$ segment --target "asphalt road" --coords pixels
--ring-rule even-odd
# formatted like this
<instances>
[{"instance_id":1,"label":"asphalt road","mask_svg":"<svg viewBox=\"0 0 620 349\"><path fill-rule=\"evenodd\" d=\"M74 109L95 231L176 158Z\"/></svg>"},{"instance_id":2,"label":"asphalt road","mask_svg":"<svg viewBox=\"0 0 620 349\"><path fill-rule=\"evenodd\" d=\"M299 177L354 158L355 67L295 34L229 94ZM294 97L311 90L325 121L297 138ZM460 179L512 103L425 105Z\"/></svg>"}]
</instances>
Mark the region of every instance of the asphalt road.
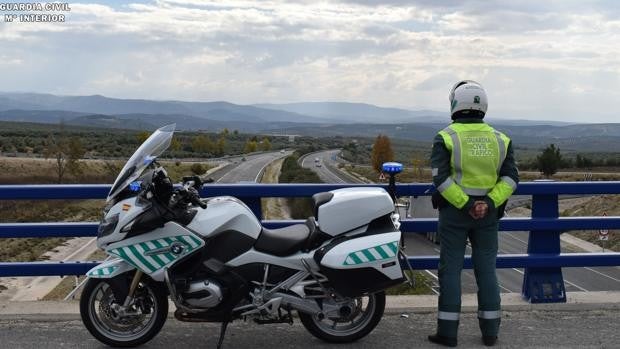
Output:
<instances>
[{"instance_id":1,"label":"asphalt road","mask_svg":"<svg viewBox=\"0 0 620 349\"><path fill-rule=\"evenodd\" d=\"M326 183L340 183L347 182L346 177L336 171L331 170L337 165L336 156L341 150L330 150L327 151L309 154L303 158L301 163L302 167L310 169L317 173L317 174L322 181Z\"/></svg>"},{"instance_id":2,"label":"asphalt road","mask_svg":"<svg viewBox=\"0 0 620 349\"><path fill-rule=\"evenodd\" d=\"M562 268L566 291L620 291L620 267L584 267L582 268ZM324 181L332 183L341 183L346 182L343 176L336 174L336 156L339 150L332 150L324 152L315 153L305 158L303 162L304 167L314 170ZM527 253L529 232L523 231L516 232L499 232L499 254L518 254ZM410 255L439 255L439 246L429 240L422 234L406 234L405 240L407 248L406 253ZM506 293L520 293L522 288L524 270L517 268L498 269L498 276L501 292ZM462 293L477 293L477 288L473 270L464 270L462 274ZM421 196L416 202L418 213L417 217L436 217L436 212L430 205L430 198ZM437 274L435 270L428 270L427 273L434 282L431 286L436 293L438 292L437 279ZM314 166L316 157L324 164L320 167ZM522 201L528 198L516 197L510 201ZM471 254L471 250L468 246L465 254Z\"/></svg>"},{"instance_id":3,"label":"asphalt road","mask_svg":"<svg viewBox=\"0 0 620 349\"><path fill-rule=\"evenodd\" d=\"M214 173L210 176L218 183L228 183L251 182L260 182L260 176L267 165L277 159L290 155L291 151L282 153L280 152L273 152L250 155L243 157L231 158L232 164L229 165Z\"/></svg>"},{"instance_id":4,"label":"asphalt road","mask_svg":"<svg viewBox=\"0 0 620 349\"><path fill-rule=\"evenodd\" d=\"M611 310L569 311L504 311L498 348L618 348L620 341L620 333L617 329L617 309ZM385 315L373 332L357 342L347 345L336 345L323 342L310 335L298 321L291 325L283 324L259 326L253 323L234 322L229 326L223 348L306 348L310 349L331 348L441 348L426 341L426 336L435 330L436 316L434 312L418 313L414 312L405 317L398 315ZM0 319L0 347L20 349L75 348L109 348L94 339L79 320L55 320L45 321ZM161 332L150 342L140 348L216 348L220 325L211 323L182 323L170 318ZM482 348L475 312L462 314L459 339L459 348Z\"/></svg>"}]
</instances>

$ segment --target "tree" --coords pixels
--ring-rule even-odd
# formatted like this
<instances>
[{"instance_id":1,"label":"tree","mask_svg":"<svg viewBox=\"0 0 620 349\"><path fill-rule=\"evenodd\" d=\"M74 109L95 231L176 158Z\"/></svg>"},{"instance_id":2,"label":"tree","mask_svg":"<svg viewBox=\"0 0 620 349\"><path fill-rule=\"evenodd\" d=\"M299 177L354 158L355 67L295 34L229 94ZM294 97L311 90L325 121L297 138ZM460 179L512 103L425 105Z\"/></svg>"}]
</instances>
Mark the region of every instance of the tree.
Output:
<instances>
[{"instance_id":1,"label":"tree","mask_svg":"<svg viewBox=\"0 0 620 349\"><path fill-rule=\"evenodd\" d=\"M215 147L216 147L216 152L217 156L223 156L225 153L226 141L223 135L218 139L218 141Z\"/></svg>"},{"instance_id":2,"label":"tree","mask_svg":"<svg viewBox=\"0 0 620 349\"><path fill-rule=\"evenodd\" d=\"M191 172L196 175L203 175L206 171L206 169L199 163L194 163L190 168Z\"/></svg>"},{"instance_id":3,"label":"tree","mask_svg":"<svg viewBox=\"0 0 620 349\"><path fill-rule=\"evenodd\" d=\"M547 178L549 178L556 173L562 162L562 158L559 147L557 149L554 144L551 144L545 148L540 155L537 156L536 161L538 170Z\"/></svg>"},{"instance_id":4,"label":"tree","mask_svg":"<svg viewBox=\"0 0 620 349\"><path fill-rule=\"evenodd\" d=\"M137 139L140 144L141 144L150 136L150 132L146 131L140 131L136 136Z\"/></svg>"},{"instance_id":5,"label":"tree","mask_svg":"<svg viewBox=\"0 0 620 349\"><path fill-rule=\"evenodd\" d=\"M271 149L271 145L270 141L268 137L264 137L261 143L261 150L266 151L272 150Z\"/></svg>"},{"instance_id":6,"label":"tree","mask_svg":"<svg viewBox=\"0 0 620 349\"><path fill-rule=\"evenodd\" d=\"M252 140L248 140L245 144L244 148L244 152L247 153L255 152L257 149L257 142Z\"/></svg>"},{"instance_id":7,"label":"tree","mask_svg":"<svg viewBox=\"0 0 620 349\"><path fill-rule=\"evenodd\" d=\"M191 144L193 152L202 153L211 152L213 149L213 144L209 137L204 135L199 135L194 138L194 139Z\"/></svg>"},{"instance_id":8,"label":"tree","mask_svg":"<svg viewBox=\"0 0 620 349\"><path fill-rule=\"evenodd\" d=\"M44 154L45 158L53 158L55 161L55 170L58 183L62 183L67 170L76 176L82 175L82 170L78 161L82 158L85 152L84 148L80 139L76 137L68 138L65 131L63 122L60 123L60 132L56 135L50 134L47 139Z\"/></svg>"},{"instance_id":9,"label":"tree","mask_svg":"<svg viewBox=\"0 0 620 349\"><path fill-rule=\"evenodd\" d=\"M81 176L83 173L83 169L79 161L85 154L85 150L82 143L80 138L76 137L72 137L69 141L67 145L67 170L72 174L77 177Z\"/></svg>"},{"instance_id":10,"label":"tree","mask_svg":"<svg viewBox=\"0 0 620 349\"><path fill-rule=\"evenodd\" d=\"M173 138L171 142L170 148L174 151L178 151L182 148L182 144L177 138Z\"/></svg>"},{"instance_id":11,"label":"tree","mask_svg":"<svg viewBox=\"0 0 620 349\"><path fill-rule=\"evenodd\" d=\"M372 148L371 157L371 163L374 170L379 173L382 172L382 164L385 162L393 161L394 155L389 137L380 134L376 139L374 144Z\"/></svg>"},{"instance_id":12,"label":"tree","mask_svg":"<svg viewBox=\"0 0 620 349\"><path fill-rule=\"evenodd\" d=\"M55 159L55 170L58 183L62 183L66 170L66 153L67 143L66 138L62 130L61 133L58 137L51 135L49 136L47 142L45 150L44 155L46 159L51 158Z\"/></svg>"}]
</instances>

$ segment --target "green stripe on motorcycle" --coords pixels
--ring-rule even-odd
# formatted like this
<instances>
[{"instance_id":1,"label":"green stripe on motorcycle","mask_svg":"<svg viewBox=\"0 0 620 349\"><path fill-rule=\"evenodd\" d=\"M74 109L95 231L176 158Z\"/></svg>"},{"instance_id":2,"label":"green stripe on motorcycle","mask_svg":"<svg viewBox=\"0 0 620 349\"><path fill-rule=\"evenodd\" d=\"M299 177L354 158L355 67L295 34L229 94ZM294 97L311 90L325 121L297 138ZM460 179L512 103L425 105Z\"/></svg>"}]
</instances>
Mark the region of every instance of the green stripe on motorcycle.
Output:
<instances>
[{"instance_id":1,"label":"green stripe on motorcycle","mask_svg":"<svg viewBox=\"0 0 620 349\"><path fill-rule=\"evenodd\" d=\"M380 245L357 251L350 253L344 261L343 265L356 265L360 264L373 262L379 260L383 260L395 257L397 255L398 247L398 241ZM378 260L372 252L373 250L382 257ZM365 261L359 256L363 256L368 261Z\"/></svg>"},{"instance_id":2,"label":"green stripe on motorcycle","mask_svg":"<svg viewBox=\"0 0 620 349\"><path fill-rule=\"evenodd\" d=\"M369 249L366 249L361 251L368 260L372 262L373 261L377 260L376 259L372 254Z\"/></svg>"},{"instance_id":3,"label":"green stripe on motorcycle","mask_svg":"<svg viewBox=\"0 0 620 349\"><path fill-rule=\"evenodd\" d=\"M389 244L387 244L390 249L391 249L395 256L397 254L398 248L398 242L393 242Z\"/></svg>"},{"instance_id":4,"label":"green stripe on motorcycle","mask_svg":"<svg viewBox=\"0 0 620 349\"><path fill-rule=\"evenodd\" d=\"M385 251L381 246L379 246L374 249L381 255L382 259L386 259L390 257L391 256L387 253Z\"/></svg>"},{"instance_id":5,"label":"green stripe on motorcycle","mask_svg":"<svg viewBox=\"0 0 620 349\"><path fill-rule=\"evenodd\" d=\"M132 246L128 246L129 249L140 262L148 269L149 269L148 272L152 272L158 269L159 268L154 267L137 249L134 245L130 245Z\"/></svg>"},{"instance_id":6,"label":"green stripe on motorcycle","mask_svg":"<svg viewBox=\"0 0 620 349\"><path fill-rule=\"evenodd\" d=\"M120 247L109 251L109 253L117 255L131 265L148 273L154 272L172 263L180 257L186 255L202 245L202 240L190 235L185 235L181 236L166 237L145 242L138 243L134 245ZM180 255L176 255L170 252L165 252L148 256L145 254L153 249L149 247L148 243L151 243L157 249L165 248L175 243L181 243L186 247L184 252Z\"/></svg>"},{"instance_id":7,"label":"green stripe on motorcycle","mask_svg":"<svg viewBox=\"0 0 620 349\"><path fill-rule=\"evenodd\" d=\"M158 269L166 265L168 263L166 263L160 258L155 254L148 256L151 259L157 264L158 268ZM151 251L151 250L146 243L140 243L140 247L146 252L144 253Z\"/></svg>"},{"instance_id":8,"label":"green stripe on motorcycle","mask_svg":"<svg viewBox=\"0 0 620 349\"><path fill-rule=\"evenodd\" d=\"M128 263L133 266L139 269L140 269L133 259L129 257L129 255L125 252L124 248L119 248L112 251Z\"/></svg>"}]
</instances>

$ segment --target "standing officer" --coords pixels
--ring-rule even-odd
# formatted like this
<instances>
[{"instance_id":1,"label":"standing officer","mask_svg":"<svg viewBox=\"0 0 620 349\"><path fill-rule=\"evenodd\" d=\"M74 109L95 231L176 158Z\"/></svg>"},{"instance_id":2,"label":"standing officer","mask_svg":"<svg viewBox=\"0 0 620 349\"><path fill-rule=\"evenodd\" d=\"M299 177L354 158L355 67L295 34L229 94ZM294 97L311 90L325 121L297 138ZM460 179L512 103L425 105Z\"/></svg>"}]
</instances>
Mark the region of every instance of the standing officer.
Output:
<instances>
[{"instance_id":1,"label":"standing officer","mask_svg":"<svg viewBox=\"0 0 620 349\"><path fill-rule=\"evenodd\" d=\"M456 83L450 93L452 124L438 133L434 140L431 158L433 182L438 191L433 195L434 206L440 210L438 229L441 249L438 273L440 289L437 333L428 337L431 342L453 347L457 345L457 335L461 305L461 275L467 238L471 242L473 267L478 288L478 317L484 345L492 346L496 343L501 317L499 288L496 273L496 259L498 247L498 219L502 216L506 201L516 188L519 179L511 141L507 136L483 122L487 107L487 96L481 85L474 81L467 80Z\"/></svg>"}]
</instances>

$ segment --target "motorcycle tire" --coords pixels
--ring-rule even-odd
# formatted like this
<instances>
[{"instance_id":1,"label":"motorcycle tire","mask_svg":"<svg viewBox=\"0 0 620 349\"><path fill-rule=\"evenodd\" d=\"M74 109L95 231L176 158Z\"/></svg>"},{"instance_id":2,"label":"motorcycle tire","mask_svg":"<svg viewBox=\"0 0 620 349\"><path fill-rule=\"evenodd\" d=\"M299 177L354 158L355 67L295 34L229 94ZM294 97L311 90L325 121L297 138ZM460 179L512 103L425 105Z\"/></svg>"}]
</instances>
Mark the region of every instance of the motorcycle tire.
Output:
<instances>
[{"instance_id":1,"label":"motorcycle tire","mask_svg":"<svg viewBox=\"0 0 620 349\"><path fill-rule=\"evenodd\" d=\"M80 304L80 315L85 326L96 339L105 344L115 347L134 347L146 343L159 333L166 320L168 313L168 305L167 294L163 288L154 283L140 282L136 292L136 305L132 306L135 314L121 315L111 307L122 302L116 300L108 279L89 279L85 285L81 295Z\"/></svg>"},{"instance_id":2,"label":"motorcycle tire","mask_svg":"<svg viewBox=\"0 0 620 349\"><path fill-rule=\"evenodd\" d=\"M333 320L327 319L321 319L316 315L299 312L299 318L305 328L314 336L324 341L332 343L348 343L356 341L368 335L377 325L380 321L383 315L385 307L385 292L381 291L373 294L368 294L368 305L363 315L357 323L352 322L348 327L343 321L344 326L340 327L333 325ZM332 321L332 325L328 324L329 321Z\"/></svg>"}]
</instances>

